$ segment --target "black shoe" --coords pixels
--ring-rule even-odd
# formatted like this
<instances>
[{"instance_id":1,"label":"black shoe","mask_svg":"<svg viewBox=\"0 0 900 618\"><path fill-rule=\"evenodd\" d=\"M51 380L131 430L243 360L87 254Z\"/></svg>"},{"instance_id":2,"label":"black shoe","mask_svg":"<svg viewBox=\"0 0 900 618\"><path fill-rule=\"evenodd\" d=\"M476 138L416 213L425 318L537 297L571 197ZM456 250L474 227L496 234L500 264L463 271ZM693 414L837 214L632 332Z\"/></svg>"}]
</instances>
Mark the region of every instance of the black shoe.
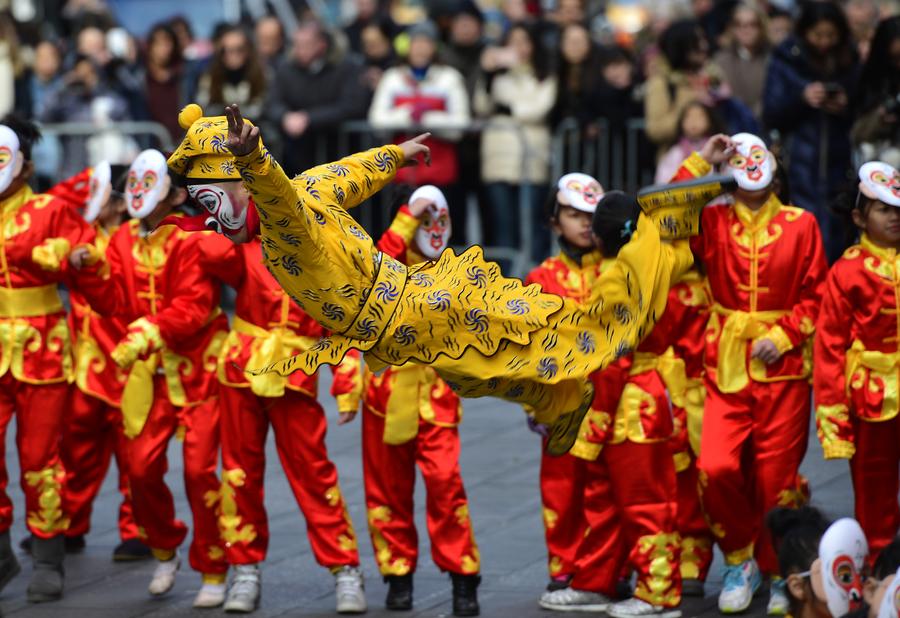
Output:
<instances>
[{"instance_id":1,"label":"black shoe","mask_svg":"<svg viewBox=\"0 0 900 618\"><path fill-rule=\"evenodd\" d=\"M63 597L64 579L63 563L65 552L65 540L62 534L48 539L36 538L32 539L32 553L34 566L31 579L27 589L26 598L29 603L38 603L58 600Z\"/></svg>"},{"instance_id":2,"label":"black shoe","mask_svg":"<svg viewBox=\"0 0 900 618\"><path fill-rule=\"evenodd\" d=\"M572 577L564 577L566 578L555 579L551 579L548 583L546 589L547 592L552 592L564 589L568 587L571 581Z\"/></svg>"},{"instance_id":3,"label":"black shoe","mask_svg":"<svg viewBox=\"0 0 900 618\"><path fill-rule=\"evenodd\" d=\"M65 553L81 553L86 547L85 535L78 535L70 537L65 536ZM29 535L20 542L20 549L25 553L30 555L32 552L32 542L33 536Z\"/></svg>"},{"instance_id":4,"label":"black shoe","mask_svg":"<svg viewBox=\"0 0 900 618\"><path fill-rule=\"evenodd\" d=\"M464 575L451 573L453 601L453 616L477 616L481 613L477 597L477 589L481 582L481 575Z\"/></svg>"},{"instance_id":5,"label":"black shoe","mask_svg":"<svg viewBox=\"0 0 900 618\"><path fill-rule=\"evenodd\" d=\"M389 588L385 603L386 609L394 611L407 611L412 609L413 605L413 575L411 573L401 576L386 576L385 581L389 584Z\"/></svg>"},{"instance_id":6,"label":"black shoe","mask_svg":"<svg viewBox=\"0 0 900 618\"><path fill-rule=\"evenodd\" d=\"M21 567L10 545L10 541L9 530L0 534L0 590L2 590L14 577L20 573Z\"/></svg>"},{"instance_id":7,"label":"black shoe","mask_svg":"<svg viewBox=\"0 0 900 618\"><path fill-rule=\"evenodd\" d=\"M122 541L113 551L112 558L113 562L126 562L144 560L152 557L151 549L139 539L134 538Z\"/></svg>"}]
</instances>

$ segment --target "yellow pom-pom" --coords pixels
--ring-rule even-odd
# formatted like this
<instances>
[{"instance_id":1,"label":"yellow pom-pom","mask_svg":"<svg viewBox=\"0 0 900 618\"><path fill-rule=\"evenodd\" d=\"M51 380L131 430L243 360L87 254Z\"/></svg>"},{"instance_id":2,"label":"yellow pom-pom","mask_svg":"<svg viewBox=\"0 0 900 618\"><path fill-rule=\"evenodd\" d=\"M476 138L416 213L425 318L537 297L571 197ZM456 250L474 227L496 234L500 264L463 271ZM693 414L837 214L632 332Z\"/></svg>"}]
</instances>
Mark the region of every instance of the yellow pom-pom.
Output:
<instances>
[{"instance_id":1,"label":"yellow pom-pom","mask_svg":"<svg viewBox=\"0 0 900 618\"><path fill-rule=\"evenodd\" d=\"M180 125L183 129L187 129L195 122L203 116L203 110L197 103L191 103L184 107L179 114L178 120Z\"/></svg>"}]
</instances>

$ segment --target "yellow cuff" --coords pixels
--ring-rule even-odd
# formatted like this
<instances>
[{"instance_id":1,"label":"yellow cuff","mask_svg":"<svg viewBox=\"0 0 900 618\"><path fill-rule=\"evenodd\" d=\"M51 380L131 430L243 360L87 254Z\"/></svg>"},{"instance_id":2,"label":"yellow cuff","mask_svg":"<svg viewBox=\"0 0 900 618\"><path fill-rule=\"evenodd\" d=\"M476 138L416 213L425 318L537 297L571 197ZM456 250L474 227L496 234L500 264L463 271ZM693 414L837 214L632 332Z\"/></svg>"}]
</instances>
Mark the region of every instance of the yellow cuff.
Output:
<instances>
[{"instance_id":1,"label":"yellow cuff","mask_svg":"<svg viewBox=\"0 0 900 618\"><path fill-rule=\"evenodd\" d=\"M724 558L727 565L732 566L741 564L753 558L754 552L754 546L752 543L744 548L730 552L724 554Z\"/></svg>"},{"instance_id":2,"label":"yellow cuff","mask_svg":"<svg viewBox=\"0 0 900 618\"><path fill-rule=\"evenodd\" d=\"M827 442L823 445L824 459L849 459L853 457L855 453L855 446L852 442L843 440L836 440Z\"/></svg>"},{"instance_id":3,"label":"yellow cuff","mask_svg":"<svg viewBox=\"0 0 900 618\"><path fill-rule=\"evenodd\" d=\"M211 584L215 585L220 584L224 584L227 579L227 574L209 573L203 573L202 576L202 584Z\"/></svg>"},{"instance_id":4,"label":"yellow cuff","mask_svg":"<svg viewBox=\"0 0 900 618\"><path fill-rule=\"evenodd\" d=\"M407 245L411 243L420 224L420 220L408 213L399 211L388 229L403 238Z\"/></svg>"},{"instance_id":5,"label":"yellow cuff","mask_svg":"<svg viewBox=\"0 0 900 618\"><path fill-rule=\"evenodd\" d=\"M773 342L781 355L783 355L795 347L781 326L775 325L770 328L768 332L763 338L767 338Z\"/></svg>"},{"instance_id":6,"label":"yellow cuff","mask_svg":"<svg viewBox=\"0 0 900 618\"><path fill-rule=\"evenodd\" d=\"M589 461L595 461L599 456L602 450L602 445L589 442L580 438L575 441L568 454Z\"/></svg>"},{"instance_id":7,"label":"yellow cuff","mask_svg":"<svg viewBox=\"0 0 900 618\"><path fill-rule=\"evenodd\" d=\"M699 153L695 151L681 164L696 177L701 177L707 175L712 169L711 164L704 159Z\"/></svg>"},{"instance_id":8,"label":"yellow cuff","mask_svg":"<svg viewBox=\"0 0 900 618\"><path fill-rule=\"evenodd\" d=\"M35 246L32 250L32 261L44 270L54 272L59 271L63 262L67 257L70 251L70 244L68 240L64 238L47 238L41 245Z\"/></svg>"},{"instance_id":9,"label":"yellow cuff","mask_svg":"<svg viewBox=\"0 0 900 618\"><path fill-rule=\"evenodd\" d=\"M338 412L341 413L357 413L359 409L359 396L354 393L346 393L335 396Z\"/></svg>"},{"instance_id":10,"label":"yellow cuff","mask_svg":"<svg viewBox=\"0 0 900 618\"><path fill-rule=\"evenodd\" d=\"M151 548L151 552L154 558L158 560L164 562L172 560L175 556L176 553L175 550L165 549Z\"/></svg>"}]
</instances>

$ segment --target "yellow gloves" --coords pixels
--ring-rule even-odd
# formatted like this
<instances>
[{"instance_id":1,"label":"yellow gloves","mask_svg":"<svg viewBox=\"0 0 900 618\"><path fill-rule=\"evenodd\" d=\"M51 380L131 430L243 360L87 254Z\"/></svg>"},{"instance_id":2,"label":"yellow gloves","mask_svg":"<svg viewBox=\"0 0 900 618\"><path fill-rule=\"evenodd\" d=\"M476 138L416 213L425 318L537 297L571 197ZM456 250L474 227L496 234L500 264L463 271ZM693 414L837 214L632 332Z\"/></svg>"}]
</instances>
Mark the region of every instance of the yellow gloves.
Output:
<instances>
[{"instance_id":1,"label":"yellow gloves","mask_svg":"<svg viewBox=\"0 0 900 618\"><path fill-rule=\"evenodd\" d=\"M52 272L59 271L63 262L67 259L71 248L69 241L64 238L47 238L41 245L35 246L32 250L32 260L44 270Z\"/></svg>"},{"instance_id":2,"label":"yellow gloves","mask_svg":"<svg viewBox=\"0 0 900 618\"><path fill-rule=\"evenodd\" d=\"M141 318L129 324L127 336L121 341L111 353L111 357L118 366L126 369L132 366L139 358L160 350L164 347L158 326L145 318Z\"/></svg>"}]
</instances>

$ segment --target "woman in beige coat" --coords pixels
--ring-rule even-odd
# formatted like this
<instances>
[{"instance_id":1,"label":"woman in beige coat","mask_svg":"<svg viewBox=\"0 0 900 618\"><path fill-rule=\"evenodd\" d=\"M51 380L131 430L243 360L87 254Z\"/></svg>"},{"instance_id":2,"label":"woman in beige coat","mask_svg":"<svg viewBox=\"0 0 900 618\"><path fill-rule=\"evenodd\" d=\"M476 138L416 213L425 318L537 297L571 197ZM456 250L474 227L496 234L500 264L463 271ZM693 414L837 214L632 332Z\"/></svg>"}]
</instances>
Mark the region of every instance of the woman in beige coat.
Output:
<instances>
[{"instance_id":1,"label":"woman in beige coat","mask_svg":"<svg viewBox=\"0 0 900 618\"><path fill-rule=\"evenodd\" d=\"M540 209L549 179L549 155L551 139L548 117L556 98L556 80L549 73L532 28L523 24L516 24L505 35L503 48L487 49L481 63L488 76L488 84L478 98L478 108L490 118L482 137L482 179L485 183L488 200L487 212L491 234L490 245L513 248L519 244L520 217L528 217L532 231L532 260L541 261L549 250L549 232L544 226Z\"/></svg>"}]
</instances>

